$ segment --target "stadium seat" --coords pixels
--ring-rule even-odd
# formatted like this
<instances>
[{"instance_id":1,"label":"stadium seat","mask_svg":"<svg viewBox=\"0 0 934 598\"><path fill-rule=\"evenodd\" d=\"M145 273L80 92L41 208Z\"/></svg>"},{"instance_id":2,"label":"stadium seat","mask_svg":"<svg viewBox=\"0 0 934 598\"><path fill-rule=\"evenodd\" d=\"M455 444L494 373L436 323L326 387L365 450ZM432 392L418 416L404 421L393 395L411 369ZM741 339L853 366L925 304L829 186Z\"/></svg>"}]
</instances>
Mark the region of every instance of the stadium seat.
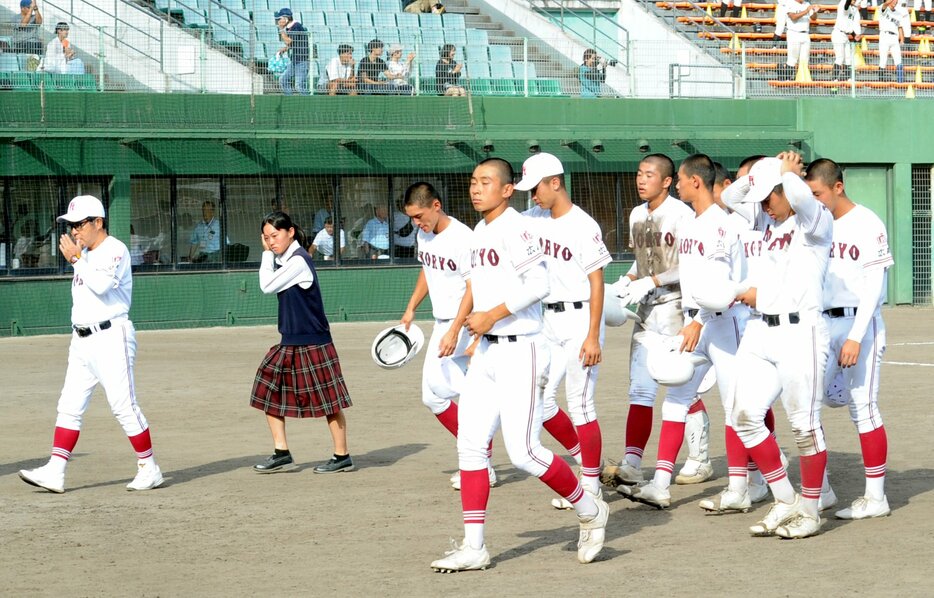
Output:
<instances>
[{"instance_id":1,"label":"stadium seat","mask_svg":"<svg viewBox=\"0 0 934 598\"><path fill-rule=\"evenodd\" d=\"M419 29L419 22L418 15L407 13L400 13L395 15L399 28Z\"/></svg>"},{"instance_id":2,"label":"stadium seat","mask_svg":"<svg viewBox=\"0 0 934 598\"><path fill-rule=\"evenodd\" d=\"M330 29L324 27L322 28L316 28L309 31L309 36L313 44L330 43L332 40L331 33Z\"/></svg>"},{"instance_id":3,"label":"stadium seat","mask_svg":"<svg viewBox=\"0 0 934 598\"><path fill-rule=\"evenodd\" d=\"M319 4L313 0L291 0L289 3L293 13L299 12L303 13L317 11L321 11Z\"/></svg>"},{"instance_id":4,"label":"stadium seat","mask_svg":"<svg viewBox=\"0 0 934 598\"><path fill-rule=\"evenodd\" d=\"M325 17L328 27L333 28L349 28L350 26L348 17L348 13L339 11L326 12Z\"/></svg>"},{"instance_id":5,"label":"stadium seat","mask_svg":"<svg viewBox=\"0 0 934 598\"><path fill-rule=\"evenodd\" d=\"M527 63L520 61L513 62L513 71L516 78L524 79L527 73L528 79L533 79L537 78L535 65L532 61Z\"/></svg>"},{"instance_id":6,"label":"stadium seat","mask_svg":"<svg viewBox=\"0 0 934 598\"><path fill-rule=\"evenodd\" d=\"M337 10L334 3L334 0L315 0L314 5L315 9L326 13L333 12Z\"/></svg>"},{"instance_id":7,"label":"stadium seat","mask_svg":"<svg viewBox=\"0 0 934 598\"><path fill-rule=\"evenodd\" d=\"M354 12L349 14L349 19L350 27L355 29L362 28L370 28L374 26L372 18L370 13Z\"/></svg>"},{"instance_id":8,"label":"stadium seat","mask_svg":"<svg viewBox=\"0 0 934 598\"><path fill-rule=\"evenodd\" d=\"M394 13L402 11L401 2L398 0L377 0L380 12L390 12Z\"/></svg>"},{"instance_id":9,"label":"stadium seat","mask_svg":"<svg viewBox=\"0 0 934 598\"><path fill-rule=\"evenodd\" d=\"M475 60L466 60L466 67L467 75L472 79L488 79L491 77L489 63L485 61Z\"/></svg>"},{"instance_id":10,"label":"stadium seat","mask_svg":"<svg viewBox=\"0 0 934 598\"><path fill-rule=\"evenodd\" d=\"M419 14L419 24L422 29L428 29L440 32L443 28L442 20L440 14L428 13Z\"/></svg>"},{"instance_id":11,"label":"stadium seat","mask_svg":"<svg viewBox=\"0 0 934 598\"><path fill-rule=\"evenodd\" d=\"M461 29L445 29L443 33L445 43L450 43L459 46L465 46L467 43L467 39L466 32Z\"/></svg>"},{"instance_id":12,"label":"stadium seat","mask_svg":"<svg viewBox=\"0 0 934 598\"><path fill-rule=\"evenodd\" d=\"M446 13L442 15L443 26L446 31L453 29L466 30L464 14Z\"/></svg>"},{"instance_id":13,"label":"stadium seat","mask_svg":"<svg viewBox=\"0 0 934 598\"><path fill-rule=\"evenodd\" d=\"M0 72L15 72L21 70L16 55L8 53L0 53Z\"/></svg>"},{"instance_id":14,"label":"stadium seat","mask_svg":"<svg viewBox=\"0 0 934 598\"><path fill-rule=\"evenodd\" d=\"M473 78L468 81L467 87L473 95L492 95L491 87L491 83L489 79L479 78Z\"/></svg>"},{"instance_id":15,"label":"stadium seat","mask_svg":"<svg viewBox=\"0 0 934 598\"><path fill-rule=\"evenodd\" d=\"M535 79L530 81L530 95L552 97L565 95L561 92L560 81L556 79Z\"/></svg>"},{"instance_id":16,"label":"stadium seat","mask_svg":"<svg viewBox=\"0 0 934 598\"><path fill-rule=\"evenodd\" d=\"M396 15L392 13L377 12L372 14L374 26L380 30L387 28L397 28Z\"/></svg>"},{"instance_id":17,"label":"stadium seat","mask_svg":"<svg viewBox=\"0 0 934 598\"><path fill-rule=\"evenodd\" d=\"M384 29L377 28L377 37L387 45L386 51L388 52L388 45L391 44L400 42L399 32L398 29L392 28L382 28Z\"/></svg>"},{"instance_id":18,"label":"stadium seat","mask_svg":"<svg viewBox=\"0 0 934 598\"><path fill-rule=\"evenodd\" d=\"M512 63L512 51L508 46L498 45L490 45L489 48L490 63Z\"/></svg>"},{"instance_id":19,"label":"stadium seat","mask_svg":"<svg viewBox=\"0 0 934 598\"><path fill-rule=\"evenodd\" d=\"M444 34L441 30L422 29L420 33L422 44L430 48L437 48L441 46L445 43Z\"/></svg>"},{"instance_id":20,"label":"stadium seat","mask_svg":"<svg viewBox=\"0 0 934 598\"><path fill-rule=\"evenodd\" d=\"M472 45L468 43L465 49L465 53L464 58L467 59L489 62L488 46L484 44L482 45Z\"/></svg>"},{"instance_id":21,"label":"stadium seat","mask_svg":"<svg viewBox=\"0 0 934 598\"><path fill-rule=\"evenodd\" d=\"M326 27L325 15L321 12L315 11L303 11L301 15L302 19L301 21L304 26L311 31Z\"/></svg>"},{"instance_id":22,"label":"stadium seat","mask_svg":"<svg viewBox=\"0 0 934 598\"><path fill-rule=\"evenodd\" d=\"M371 27L356 28L352 29L351 32L353 43L359 45L365 52L365 45L372 40L377 38L375 28Z\"/></svg>"},{"instance_id":23,"label":"stadium seat","mask_svg":"<svg viewBox=\"0 0 934 598\"><path fill-rule=\"evenodd\" d=\"M356 4L356 0L334 0L334 4L335 10L340 11L351 12L355 12L359 9Z\"/></svg>"},{"instance_id":24,"label":"stadium seat","mask_svg":"<svg viewBox=\"0 0 934 598\"><path fill-rule=\"evenodd\" d=\"M489 44L487 31L482 29L471 29L466 29L467 41L467 45L479 45L488 46Z\"/></svg>"},{"instance_id":25,"label":"stadium seat","mask_svg":"<svg viewBox=\"0 0 934 598\"><path fill-rule=\"evenodd\" d=\"M514 78L512 61L508 62L492 62L490 66L491 76L491 95L514 96L519 94Z\"/></svg>"},{"instance_id":26,"label":"stadium seat","mask_svg":"<svg viewBox=\"0 0 934 598\"><path fill-rule=\"evenodd\" d=\"M97 82L93 74L91 74L75 75L76 83L76 89L79 91L97 91Z\"/></svg>"},{"instance_id":27,"label":"stadium seat","mask_svg":"<svg viewBox=\"0 0 934 598\"><path fill-rule=\"evenodd\" d=\"M357 0L357 11L364 12L377 13L381 10L379 6L378 0Z\"/></svg>"},{"instance_id":28,"label":"stadium seat","mask_svg":"<svg viewBox=\"0 0 934 598\"><path fill-rule=\"evenodd\" d=\"M419 78L420 90L421 95L436 95L439 93L437 85L437 81L435 77L426 77L424 76Z\"/></svg>"},{"instance_id":29,"label":"stadium seat","mask_svg":"<svg viewBox=\"0 0 934 598\"><path fill-rule=\"evenodd\" d=\"M35 72L29 72L21 71L17 72L11 73L11 85L13 90L18 90L22 91L29 90L36 90L38 86Z\"/></svg>"}]
</instances>

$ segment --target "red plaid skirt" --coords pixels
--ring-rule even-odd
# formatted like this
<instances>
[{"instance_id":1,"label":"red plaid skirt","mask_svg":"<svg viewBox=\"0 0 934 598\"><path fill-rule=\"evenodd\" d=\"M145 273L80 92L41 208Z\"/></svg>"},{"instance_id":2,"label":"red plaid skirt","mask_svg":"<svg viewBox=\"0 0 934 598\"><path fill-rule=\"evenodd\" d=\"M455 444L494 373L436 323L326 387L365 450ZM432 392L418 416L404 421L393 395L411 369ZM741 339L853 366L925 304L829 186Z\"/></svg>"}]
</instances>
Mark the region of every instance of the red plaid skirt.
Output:
<instances>
[{"instance_id":1,"label":"red plaid skirt","mask_svg":"<svg viewBox=\"0 0 934 598\"><path fill-rule=\"evenodd\" d=\"M321 345L297 346L274 345L267 353L257 371L251 395L251 406L275 416L304 418L332 415L352 405L342 374L338 356L333 342Z\"/></svg>"}]
</instances>

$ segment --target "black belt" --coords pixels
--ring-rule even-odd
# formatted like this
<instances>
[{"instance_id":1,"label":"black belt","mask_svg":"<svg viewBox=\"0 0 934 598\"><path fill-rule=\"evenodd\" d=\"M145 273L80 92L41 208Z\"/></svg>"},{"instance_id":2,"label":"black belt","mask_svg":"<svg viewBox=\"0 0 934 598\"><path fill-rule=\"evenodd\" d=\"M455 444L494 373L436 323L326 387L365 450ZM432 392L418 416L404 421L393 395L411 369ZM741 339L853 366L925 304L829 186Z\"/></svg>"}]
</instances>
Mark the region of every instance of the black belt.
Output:
<instances>
[{"instance_id":1,"label":"black belt","mask_svg":"<svg viewBox=\"0 0 934 598\"><path fill-rule=\"evenodd\" d=\"M501 342L517 342L517 336L515 335L500 336L488 334L484 334L482 337L492 344L497 344Z\"/></svg>"},{"instance_id":2,"label":"black belt","mask_svg":"<svg viewBox=\"0 0 934 598\"><path fill-rule=\"evenodd\" d=\"M685 310L685 312L689 318L693 319L699 312L699 309L689 308ZM724 312L718 311L717 312L713 312L715 316L722 316Z\"/></svg>"},{"instance_id":3,"label":"black belt","mask_svg":"<svg viewBox=\"0 0 934 598\"><path fill-rule=\"evenodd\" d=\"M856 315L857 308L851 307L839 307L835 308L824 310L823 314L828 316L832 318L847 317L851 317Z\"/></svg>"},{"instance_id":4,"label":"black belt","mask_svg":"<svg viewBox=\"0 0 934 598\"><path fill-rule=\"evenodd\" d=\"M565 306L571 306L575 309L582 309L585 302L577 301L575 302L567 302L545 303L543 307L547 310L551 310L557 313L564 312L568 308Z\"/></svg>"},{"instance_id":5,"label":"black belt","mask_svg":"<svg viewBox=\"0 0 934 598\"><path fill-rule=\"evenodd\" d=\"M770 328L782 324L780 315L763 314L763 319ZM796 324L800 322L799 312L795 312L787 314L787 322L791 324Z\"/></svg>"},{"instance_id":6,"label":"black belt","mask_svg":"<svg viewBox=\"0 0 934 598\"><path fill-rule=\"evenodd\" d=\"M73 326L74 330L78 336L83 338L89 336L95 332L109 329L112 325L110 320L99 323L93 327L83 327Z\"/></svg>"}]
</instances>

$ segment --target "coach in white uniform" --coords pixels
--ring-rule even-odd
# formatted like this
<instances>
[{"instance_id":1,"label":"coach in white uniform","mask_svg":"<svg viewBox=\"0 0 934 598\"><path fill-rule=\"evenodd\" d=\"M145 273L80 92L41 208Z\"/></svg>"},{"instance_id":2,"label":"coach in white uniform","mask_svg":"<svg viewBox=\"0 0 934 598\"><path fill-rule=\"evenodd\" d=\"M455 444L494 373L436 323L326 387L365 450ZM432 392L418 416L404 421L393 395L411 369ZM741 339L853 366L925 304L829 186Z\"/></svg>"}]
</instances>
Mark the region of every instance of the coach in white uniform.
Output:
<instances>
[{"instance_id":1,"label":"coach in white uniform","mask_svg":"<svg viewBox=\"0 0 934 598\"><path fill-rule=\"evenodd\" d=\"M901 54L901 46L911 35L911 22L910 15L903 0L887 0L884 4L879 19L879 80L885 79L885 70L887 66L888 57L891 53L893 62L896 67L896 80L900 83L904 82L904 70Z\"/></svg>"},{"instance_id":2,"label":"coach in white uniform","mask_svg":"<svg viewBox=\"0 0 934 598\"><path fill-rule=\"evenodd\" d=\"M470 338L463 326L472 306L469 299L470 253L473 231L467 226L444 212L439 194L429 182L416 182L407 189L404 196L404 210L417 228L417 258L423 264L414 289L401 321L408 329L415 317L415 311L426 296L430 296L435 324L425 352L425 359L422 371L422 401L445 428L456 438L458 433L458 405L451 400L460 394L468 359L466 351ZM460 489L460 474L459 470L450 478L454 489ZM490 485L495 485L496 477L492 467L488 466Z\"/></svg>"},{"instance_id":3,"label":"coach in white uniform","mask_svg":"<svg viewBox=\"0 0 934 598\"><path fill-rule=\"evenodd\" d=\"M787 45L786 78L790 80L795 78L795 70L800 62L809 63L810 45L810 17L817 12L817 8L804 1L792 0L783 0L786 14Z\"/></svg>"},{"instance_id":4,"label":"coach in white uniform","mask_svg":"<svg viewBox=\"0 0 934 598\"><path fill-rule=\"evenodd\" d=\"M64 493L64 476L67 463L78 440L84 414L97 383L103 386L112 411L127 435L137 455L138 467L135 479L126 486L128 490L148 490L163 484L163 477L153 455L149 426L136 400L133 370L136 349L135 330L128 317L132 290L131 260L126 244L107 234L103 204L94 196L78 196L71 201L66 214L58 218L70 227L72 237L64 233L60 239L60 252L74 267L72 286L73 304L71 318L73 325L65 383L59 401L51 458L47 464L37 469L19 471L20 477L29 484L57 493Z\"/></svg>"},{"instance_id":5,"label":"coach in white uniform","mask_svg":"<svg viewBox=\"0 0 934 598\"><path fill-rule=\"evenodd\" d=\"M605 327L603 318L604 288L603 268L613 260L605 245L600 227L592 217L572 202L565 186L563 165L553 154L540 153L527 159L523 166L523 177L515 188L520 191L530 191L537 206L524 213L533 220L548 267L550 292L544 299L544 334L551 349L551 365L544 396L543 426L574 455L581 467L581 479L584 489L595 495L601 495L600 482L602 438L594 402L594 393L601 361ZM558 406L556 394L564 381L570 419ZM569 509L573 506L563 499L553 499L552 504L557 508Z\"/></svg>"},{"instance_id":6,"label":"coach in white uniform","mask_svg":"<svg viewBox=\"0 0 934 598\"><path fill-rule=\"evenodd\" d=\"M865 471L865 494L853 501L850 507L836 512L837 517L843 519L862 519L889 515L890 509L884 492L887 452L887 435L877 403L882 360L886 345L886 333L880 309L886 294L886 271L894 262L889 249L886 229L879 217L866 207L854 203L846 196L841 167L831 160L821 158L808 166L806 180L814 194L834 215L833 238L827 275L823 289L823 311L830 333L830 349L825 372L826 404L834 407L847 405L859 436Z\"/></svg>"}]
</instances>

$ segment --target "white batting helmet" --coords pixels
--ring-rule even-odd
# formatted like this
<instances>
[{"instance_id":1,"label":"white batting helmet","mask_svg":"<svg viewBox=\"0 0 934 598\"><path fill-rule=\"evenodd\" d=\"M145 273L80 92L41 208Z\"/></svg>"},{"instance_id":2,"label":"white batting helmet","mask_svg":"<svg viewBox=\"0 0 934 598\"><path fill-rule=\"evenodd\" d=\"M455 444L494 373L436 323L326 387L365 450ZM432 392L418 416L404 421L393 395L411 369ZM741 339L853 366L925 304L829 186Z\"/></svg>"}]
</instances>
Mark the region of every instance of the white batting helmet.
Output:
<instances>
[{"instance_id":1,"label":"white batting helmet","mask_svg":"<svg viewBox=\"0 0 934 598\"><path fill-rule=\"evenodd\" d=\"M425 341L423 333L418 326L412 323L407 331L404 324L400 324L381 331L374 340L371 349L371 356L376 364L385 369L393 369L401 367L413 358L421 349Z\"/></svg>"},{"instance_id":2,"label":"white batting helmet","mask_svg":"<svg viewBox=\"0 0 934 598\"><path fill-rule=\"evenodd\" d=\"M679 386L689 383L694 376L695 368L704 359L690 353L678 351L683 340L683 336L668 337L660 342L649 345L646 361L647 368L650 376L660 384L666 386Z\"/></svg>"},{"instance_id":3,"label":"white batting helmet","mask_svg":"<svg viewBox=\"0 0 934 598\"><path fill-rule=\"evenodd\" d=\"M738 295L748 290L748 286L742 284L730 283L728 284L703 286L693 291L693 298L701 308L707 309L713 311L724 311L732 305Z\"/></svg>"},{"instance_id":4,"label":"white batting helmet","mask_svg":"<svg viewBox=\"0 0 934 598\"><path fill-rule=\"evenodd\" d=\"M605 284L604 305L604 321L607 326L616 327L621 326L630 320L637 322L641 322L641 318L634 312L628 309L617 295L613 285Z\"/></svg>"}]
</instances>

